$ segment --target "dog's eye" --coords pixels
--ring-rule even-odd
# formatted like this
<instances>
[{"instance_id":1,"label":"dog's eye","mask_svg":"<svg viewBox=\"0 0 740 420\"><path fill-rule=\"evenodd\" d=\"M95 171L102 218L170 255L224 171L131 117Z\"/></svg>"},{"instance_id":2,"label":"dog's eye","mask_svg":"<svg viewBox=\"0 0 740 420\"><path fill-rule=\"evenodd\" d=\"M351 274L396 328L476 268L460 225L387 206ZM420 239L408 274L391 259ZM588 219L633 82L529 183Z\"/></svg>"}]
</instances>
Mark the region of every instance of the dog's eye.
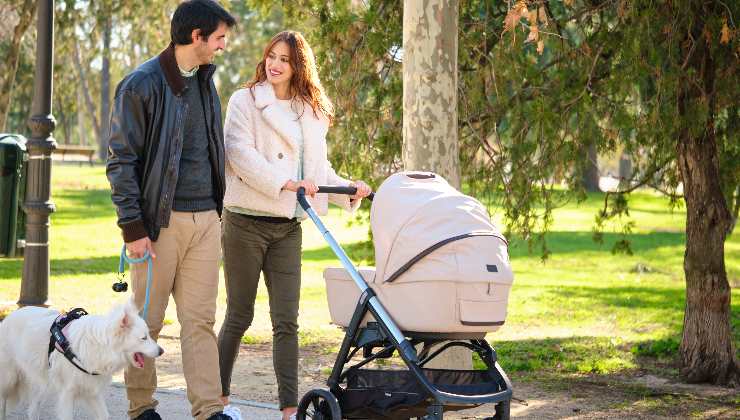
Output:
<instances>
[{"instance_id":1,"label":"dog's eye","mask_svg":"<svg viewBox=\"0 0 740 420\"><path fill-rule=\"evenodd\" d=\"M146 341L147 340L147 336L143 336L141 339L142 341Z\"/></svg>"}]
</instances>

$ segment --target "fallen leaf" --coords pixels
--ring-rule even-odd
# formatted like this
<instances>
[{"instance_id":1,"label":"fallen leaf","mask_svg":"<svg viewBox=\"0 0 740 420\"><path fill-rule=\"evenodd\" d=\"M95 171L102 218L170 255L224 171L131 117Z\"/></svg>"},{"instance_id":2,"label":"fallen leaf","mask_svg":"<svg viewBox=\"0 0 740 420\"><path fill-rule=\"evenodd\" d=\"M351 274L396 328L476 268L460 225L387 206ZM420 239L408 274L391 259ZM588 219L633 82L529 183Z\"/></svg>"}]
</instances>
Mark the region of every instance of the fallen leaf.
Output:
<instances>
[{"instance_id":1,"label":"fallen leaf","mask_svg":"<svg viewBox=\"0 0 740 420\"><path fill-rule=\"evenodd\" d=\"M521 16L516 8L513 8L508 11L506 16L504 20L504 28L502 34L513 30L520 20Z\"/></svg>"},{"instance_id":2,"label":"fallen leaf","mask_svg":"<svg viewBox=\"0 0 740 420\"><path fill-rule=\"evenodd\" d=\"M528 14L528 9L525 0L519 0L515 6L519 11L520 15L524 16L524 15Z\"/></svg>"},{"instance_id":3,"label":"fallen leaf","mask_svg":"<svg viewBox=\"0 0 740 420\"><path fill-rule=\"evenodd\" d=\"M730 42L731 38L731 32L727 24L727 23L726 19L721 30L721 34L720 43L723 44L727 44Z\"/></svg>"},{"instance_id":4,"label":"fallen leaf","mask_svg":"<svg viewBox=\"0 0 740 420\"><path fill-rule=\"evenodd\" d=\"M583 43L581 46L582 50L586 56L590 57L592 53L592 51L590 47L587 42L583 42Z\"/></svg>"},{"instance_id":5,"label":"fallen leaf","mask_svg":"<svg viewBox=\"0 0 740 420\"><path fill-rule=\"evenodd\" d=\"M535 25L534 25L530 27L530 31L527 39L526 42L537 42L539 39L539 28Z\"/></svg>"},{"instance_id":6,"label":"fallen leaf","mask_svg":"<svg viewBox=\"0 0 740 420\"><path fill-rule=\"evenodd\" d=\"M546 11L543 5L538 8L538 20L546 25L548 23L548 19Z\"/></svg>"},{"instance_id":7,"label":"fallen leaf","mask_svg":"<svg viewBox=\"0 0 740 420\"><path fill-rule=\"evenodd\" d=\"M620 19L624 19L627 14L629 3L625 0L621 0L618 6L617 12L618 16Z\"/></svg>"}]
</instances>

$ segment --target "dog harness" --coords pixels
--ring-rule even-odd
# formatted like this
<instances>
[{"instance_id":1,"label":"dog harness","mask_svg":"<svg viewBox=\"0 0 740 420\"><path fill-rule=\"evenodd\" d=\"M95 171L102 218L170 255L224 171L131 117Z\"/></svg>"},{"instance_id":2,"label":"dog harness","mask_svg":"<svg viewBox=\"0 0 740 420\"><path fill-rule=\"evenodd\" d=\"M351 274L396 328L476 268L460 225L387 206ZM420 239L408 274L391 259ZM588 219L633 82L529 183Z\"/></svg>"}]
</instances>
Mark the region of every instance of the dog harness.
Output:
<instances>
[{"instance_id":1,"label":"dog harness","mask_svg":"<svg viewBox=\"0 0 740 420\"><path fill-rule=\"evenodd\" d=\"M94 373L89 372L80 366L75 360L79 360L72 350L70 344L65 335L66 330L71 322L89 314L83 308L75 308L67 313L60 314L54 321L49 329L51 333L48 352L49 360L49 365L51 365L50 356L55 349L64 355L66 359L78 369L83 372L90 375L99 375L98 373Z\"/></svg>"}]
</instances>

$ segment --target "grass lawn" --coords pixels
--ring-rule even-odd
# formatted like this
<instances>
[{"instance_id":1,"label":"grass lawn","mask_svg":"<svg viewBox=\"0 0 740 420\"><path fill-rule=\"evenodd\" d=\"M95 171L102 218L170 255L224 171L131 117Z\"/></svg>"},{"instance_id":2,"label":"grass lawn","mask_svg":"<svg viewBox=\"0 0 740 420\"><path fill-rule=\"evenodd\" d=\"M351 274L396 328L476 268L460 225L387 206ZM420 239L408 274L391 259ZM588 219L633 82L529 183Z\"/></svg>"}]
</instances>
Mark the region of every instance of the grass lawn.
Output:
<instances>
[{"instance_id":1,"label":"grass lawn","mask_svg":"<svg viewBox=\"0 0 740 420\"><path fill-rule=\"evenodd\" d=\"M505 327L488 337L499 351L501 363L508 372L534 372L560 374L629 372L635 369L659 369L663 373L674 374L671 361L680 340L685 294L683 268L685 212L680 209L669 211L667 199L646 192L631 195L630 213L637 226L629 237L634 252L633 256L611 255L611 246L621 235L606 232L604 245L600 246L591 241L591 230L596 210L603 202L603 194L594 194L586 201L556 211L552 228L547 238L552 255L544 264L538 254L530 254L522 241L512 238L510 249L515 276ZM110 290L122 242L115 218L103 167L54 165L52 197L57 209L51 219L51 276L49 294L51 305L60 308L82 306L93 312L101 312L124 297ZM310 221L303 224L304 236L303 280L300 324L302 344L318 344L327 352L336 349L343 334L330 324L322 276L324 267L340 264ZM324 221L330 230L355 260L368 264L367 225L334 208ZM736 349L740 347L740 234L736 232L726 243L726 265L733 292L732 320ZM22 259L2 259L0 263L0 302L15 302L19 296ZM244 342L261 342L270 340L270 325L265 287L260 290L254 324ZM221 282L218 323L223 319L226 296ZM176 322L165 327L163 334L177 334ZM170 305L166 318L175 321L174 305ZM637 270L642 264L650 270Z\"/></svg>"}]
</instances>

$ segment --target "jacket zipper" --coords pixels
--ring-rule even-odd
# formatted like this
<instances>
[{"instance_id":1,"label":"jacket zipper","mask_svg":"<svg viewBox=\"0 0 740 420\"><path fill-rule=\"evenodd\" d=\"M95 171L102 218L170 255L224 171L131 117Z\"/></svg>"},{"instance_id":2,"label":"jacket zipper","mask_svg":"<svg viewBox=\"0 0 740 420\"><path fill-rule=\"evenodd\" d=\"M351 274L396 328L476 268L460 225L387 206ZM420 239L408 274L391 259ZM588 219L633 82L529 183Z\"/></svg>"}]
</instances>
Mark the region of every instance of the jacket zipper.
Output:
<instances>
[{"instance_id":1,"label":"jacket zipper","mask_svg":"<svg viewBox=\"0 0 740 420\"><path fill-rule=\"evenodd\" d=\"M163 227L168 218L171 208L170 202L173 198L174 193L173 186L173 180L175 169L175 160L179 163L179 159L174 159L172 155L172 150L173 142L168 142L165 155L168 159L164 175L160 182L160 191L163 192L162 200L160 203L160 207L158 228ZM177 100L179 102L176 116L175 133L173 140L176 151L183 135L182 124L183 116L187 108L187 104L181 103L179 96ZM167 187L165 192L163 191L166 180Z\"/></svg>"}]
</instances>

